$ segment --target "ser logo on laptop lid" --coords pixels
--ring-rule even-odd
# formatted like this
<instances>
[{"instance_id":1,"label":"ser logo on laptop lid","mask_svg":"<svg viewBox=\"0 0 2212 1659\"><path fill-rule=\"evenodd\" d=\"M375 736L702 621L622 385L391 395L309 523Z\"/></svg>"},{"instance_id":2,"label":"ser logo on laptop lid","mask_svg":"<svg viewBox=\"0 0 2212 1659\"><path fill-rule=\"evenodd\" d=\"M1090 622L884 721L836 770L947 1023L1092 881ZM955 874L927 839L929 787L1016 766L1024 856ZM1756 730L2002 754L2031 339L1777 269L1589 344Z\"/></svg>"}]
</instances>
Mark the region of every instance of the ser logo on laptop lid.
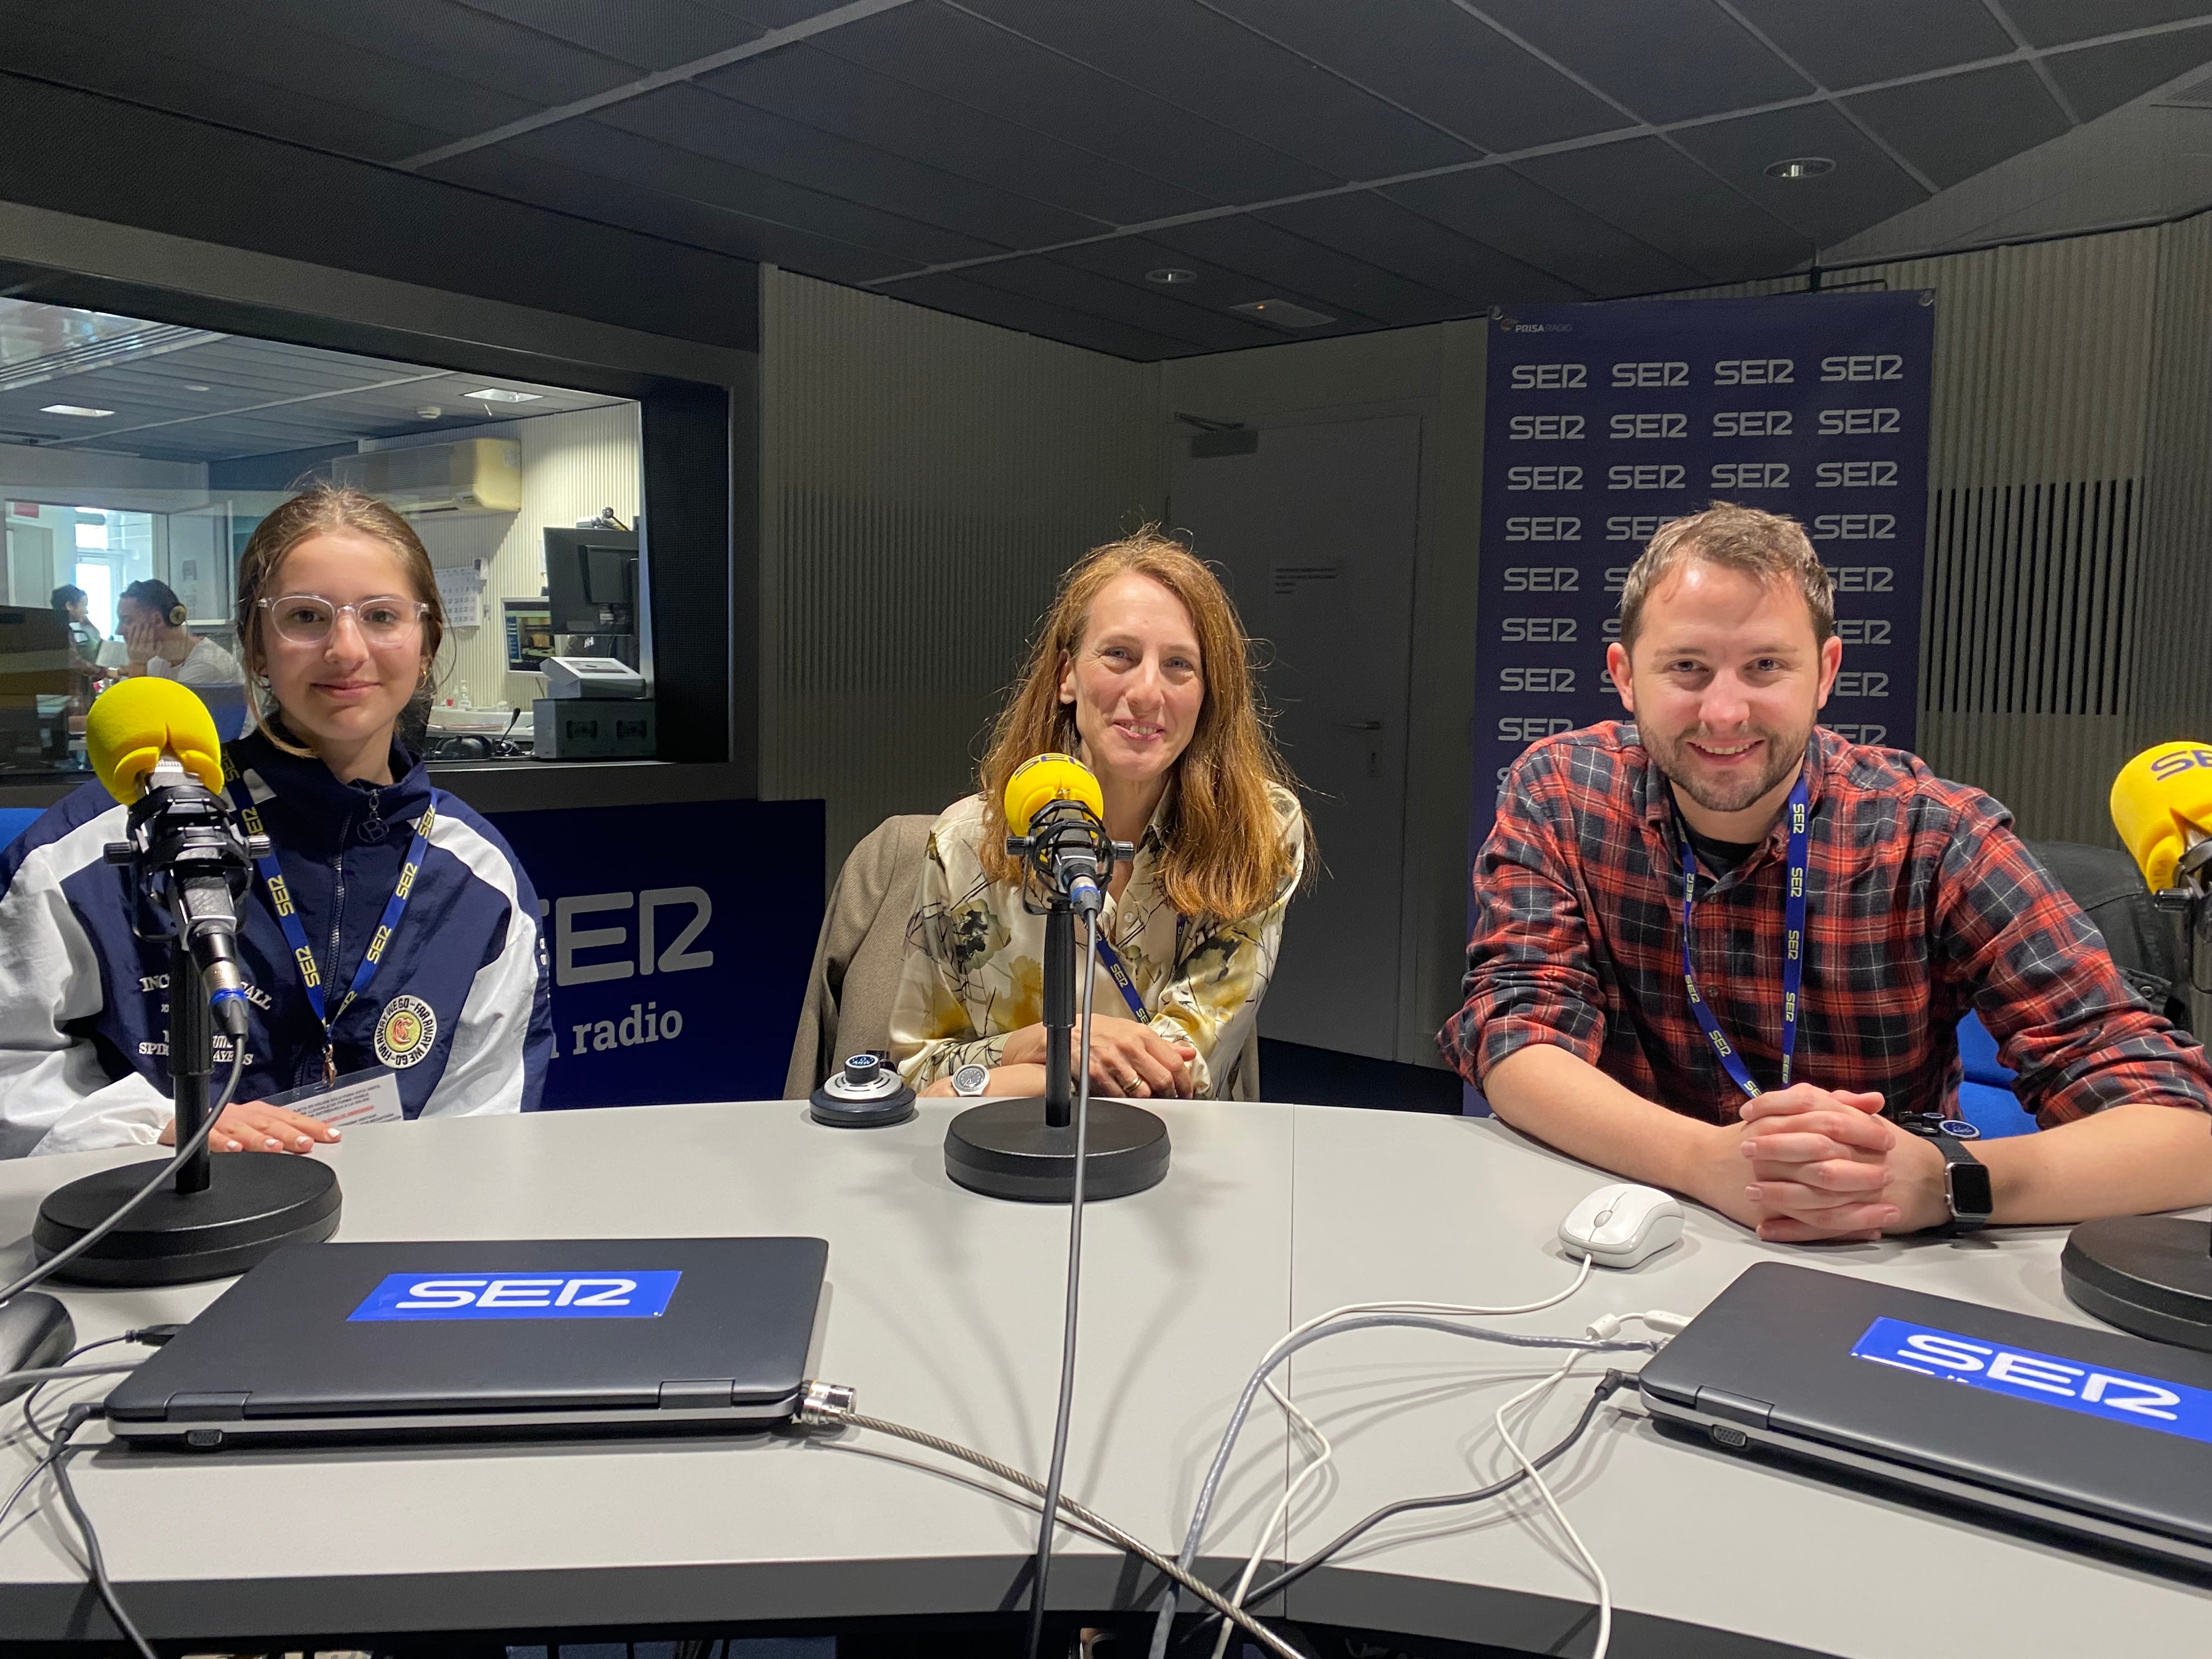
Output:
<instances>
[{"instance_id":1,"label":"ser logo on laptop lid","mask_svg":"<svg viewBox=\"0 0 2212 1659\"><path fill-rule=\"evenodd\" d=\"M2119 1423L2212 1443L2212 1390L2086 1364L2063 1357L1996 1344L1888 1317L1875 1318L1851 1349L1852 1357Z\"/></svg>"},{"instance_id":2,"label":"ser logo on laptop lid","mask_svg":"<svg viewBox=\"0 0 2212 1659\"><path fill-rule=\"evenodd\" d=\"M368 1322L653 1318L665 1314L682 1274L682 1270L624 1270L501 1274L404 1273L386 1275L349 1316L348 1322Z\"/></svg>"}]
</instances>

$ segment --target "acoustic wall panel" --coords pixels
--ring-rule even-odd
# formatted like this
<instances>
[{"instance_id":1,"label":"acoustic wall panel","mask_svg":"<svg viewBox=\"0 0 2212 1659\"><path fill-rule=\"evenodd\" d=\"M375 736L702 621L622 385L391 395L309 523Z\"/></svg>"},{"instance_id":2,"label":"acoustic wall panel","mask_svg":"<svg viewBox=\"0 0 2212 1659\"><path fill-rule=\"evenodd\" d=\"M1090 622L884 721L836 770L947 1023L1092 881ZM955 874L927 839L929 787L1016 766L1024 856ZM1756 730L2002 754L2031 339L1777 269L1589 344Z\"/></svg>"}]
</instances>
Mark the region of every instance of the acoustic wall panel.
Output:
<instances>
[{"instance_id":1,"label":"acoustic wall panel","mask_svg":"<svg viewBox=\"0 0 2212 1659\"><path fill-rule=\"evenodd\" d=\"M828 799L827 861L832 877L854 842L890 813L938 812L972 784L984 731L1062 572L1084 551L1158 517L1164 505L1155 434L1159 370L766 267L763 270L763 794Z\"/></svg>"}]
</instances>

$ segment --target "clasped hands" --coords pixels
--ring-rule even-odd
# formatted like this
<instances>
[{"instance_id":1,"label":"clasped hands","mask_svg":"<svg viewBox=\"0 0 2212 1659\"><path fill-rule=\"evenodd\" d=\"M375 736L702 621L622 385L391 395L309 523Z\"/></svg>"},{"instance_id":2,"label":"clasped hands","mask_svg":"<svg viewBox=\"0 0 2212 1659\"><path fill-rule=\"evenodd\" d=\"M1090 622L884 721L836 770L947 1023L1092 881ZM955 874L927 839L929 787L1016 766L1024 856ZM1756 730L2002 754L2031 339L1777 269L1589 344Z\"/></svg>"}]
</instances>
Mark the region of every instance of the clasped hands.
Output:
<instances>
[{"instance_id":1,"label":"clasped hands","mask_svg":"<svg viewBox=\"0 0 2212 1659\"><path fill-rule=\"evenodd\" d=\"M1091 1023L1091 1078L1094 1094L1127 1098L1189 1098L1197 1091L1192 1068L1197 1052L1191 1045L1162 1036L1151 1028L1127 1019L1100 1017ZM1039 1023L1009 1033L987 1090L991 1096L1041 1095L1044 1092L1046 1048L1045 1028ZM950 1079L942 1079L921 1091L924 1097L950 1095Z\"/></svg>"},{"instance_id":2,"label":"clasped hands","mask_svg":"<svg viewBox=\"0 0 2212 1659\"><path fill-rule=\"evenodd\" d=\"M1826 1090L1800 1084L1759 1095L1742 1106L1741 1125L1717 1128L1697 1197L1775 1243L1861 1242L1937 1225L1948 1220L1942 1154L1935 1146L1881 1116L1884 1097L1875 1092Z\"/></svg>"}]
</instances>

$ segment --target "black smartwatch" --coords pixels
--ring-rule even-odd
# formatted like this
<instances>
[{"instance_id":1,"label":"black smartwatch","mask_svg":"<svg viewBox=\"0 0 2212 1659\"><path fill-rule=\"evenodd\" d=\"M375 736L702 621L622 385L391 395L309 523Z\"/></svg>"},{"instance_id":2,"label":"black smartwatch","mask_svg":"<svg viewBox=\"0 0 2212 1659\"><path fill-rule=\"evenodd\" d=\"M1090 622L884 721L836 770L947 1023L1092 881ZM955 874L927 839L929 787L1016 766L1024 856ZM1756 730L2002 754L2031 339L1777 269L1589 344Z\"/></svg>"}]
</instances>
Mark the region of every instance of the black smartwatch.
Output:
<instances>
[{"instance_id":1,"label":"black smartwatch","mask_svg":"<svg viewBox=\"0 0 2212 1659\"><path fill-rule=\"evenodd\" d=\"M1972 1232L1990 1224L1994 1212L1993 1187L1990 1173L1969 1148L1969 1142L1979 1138L1979 1129L1965 1119L1947 1119L1936 1113L1899 1113L1896 1121L1910 1132L1934 1141L1945 1158L1945 1194L1951 1220L1936 1231L1951 1237Z\"/></svg>"}]
</instances>

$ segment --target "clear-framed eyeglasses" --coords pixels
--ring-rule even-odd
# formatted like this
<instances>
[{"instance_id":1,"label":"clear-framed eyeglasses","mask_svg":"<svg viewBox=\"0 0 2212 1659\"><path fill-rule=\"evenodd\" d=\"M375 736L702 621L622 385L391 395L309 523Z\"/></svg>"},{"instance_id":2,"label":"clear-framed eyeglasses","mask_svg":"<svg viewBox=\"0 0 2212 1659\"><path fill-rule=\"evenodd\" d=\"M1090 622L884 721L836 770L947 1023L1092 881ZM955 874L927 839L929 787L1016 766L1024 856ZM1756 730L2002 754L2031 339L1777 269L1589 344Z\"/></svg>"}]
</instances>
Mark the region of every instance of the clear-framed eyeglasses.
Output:
<instances>
[{"instance_id":1,"label":"clear-framed eyeglasses","mask_svg":"<svg viewBox=\"0 0 2212 1659\"><path fill-rule=\"evenodd\" d=\"M260 599L257 604L266 611L270 623L280 638L305 646L325 642L341 615L350 615L365 641L373 647L399 644L416 638L429 608L426 602L400 596L377 596L341 605L321 595L303 593Z\"/></svg>"}]
</instances>

